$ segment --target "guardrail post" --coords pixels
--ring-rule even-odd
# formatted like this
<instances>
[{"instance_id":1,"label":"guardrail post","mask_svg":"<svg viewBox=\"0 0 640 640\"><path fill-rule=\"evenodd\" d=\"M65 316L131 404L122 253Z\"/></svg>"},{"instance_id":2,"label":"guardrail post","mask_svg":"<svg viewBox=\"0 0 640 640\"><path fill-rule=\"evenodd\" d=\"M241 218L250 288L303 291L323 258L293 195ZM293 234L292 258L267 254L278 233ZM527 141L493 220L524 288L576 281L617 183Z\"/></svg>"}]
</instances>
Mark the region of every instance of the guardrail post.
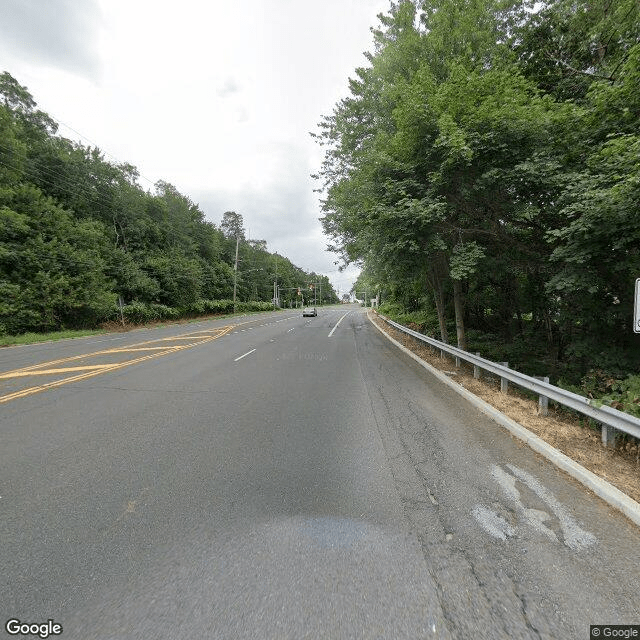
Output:
<instances>
[{"instance_id":1,"label":"guardrail post","mask_svg":"<svg viewBox=\"0 0 640 640\"><path fill-rule=\"evenodd\" d=\"M606 447L615 448L615 442L617 433L616 429L610 426L601 423L602 444Z\"/></svg>"},{"instance_id":2,"label":"guardrail post","mask_svg":"<svg viewBox=\"0 0 640 640\"><path fill-rule=\"evenodd\" d=\"M501 377L501 393L507 393L508 391L508 380L505 378ZM503 366L508 368L508 362L502 362L498 364L500 364Z\"/></svg>"},{"instance_id":3,"label":"guardrail post","mask_svg":"<svg viewBox=\"0 0 640 640\"><path fill-rule=\"evenodd\" d=\"M548 398L540 394L538 404L538 415L544 416L548 416ZM539 376L535 376L535 378L549 384L549 377L545 376L543 377Z\"/></svg>"},{"instance_id":4,"label":"guardrail post","mask_svg":"<svg viewBox=\"0 0 640 640\"><path fill-rule=\"evenodd\" d=\"M443 361L445 358L445 354L444 350L441 349L440 352L440 357Z\"/></svg>"},{"instance_id":5,"label":"guardrail post","mask_svg":"<svg viewBox=\"0 0 640 640\"><path fill-rule=\"evenodd\" d=\"M455 356L455 364L456 368L460 368L460 360L459 356Z\"/></svg>"},{"instance_id":6,"label":"guardrail post","mask_svg":"<svg viewBox=\"0 0 640 640\"><path fill-rule=\"evenodd\" d=\"M507 362L496 368L495 364L482 359L479 352L475 352L475 357L427 336L409 330L382 316L388 324L428 345L434 355L439 351L442 358L448 356L456 359L456 367L461 361L473 363L473 374L475 379L480 379L483 369L492 373L490 377L498 376L501 380L501 390L506 393L508 380L503 377L507 375L515 384L538 394L538 415L548 416L548 404L550 400L562 406L566 406L600 424L605 424L601 428L602 441L605 446L614 446L619 433L626 433L640 439L640 419L610 407L600 407L599 403L593 402L588 398L549 384L549 377L537 377L537 380L543 380L545 384L540 385L529 376L510 369Z\"/></svg>"},{"instance_id":7,"label":"guardrail post","mask_svg":"<svg viewBox=\"0 0 640 640\"><path fill-rule=\"evenodd\" d=\"M479 366L474 364L473 367L473 377L476 379L480 379L481 375L481 371ZM479 357L480 356L480 352L476 352L475 355Z\"/></svg>"}]
</instances>

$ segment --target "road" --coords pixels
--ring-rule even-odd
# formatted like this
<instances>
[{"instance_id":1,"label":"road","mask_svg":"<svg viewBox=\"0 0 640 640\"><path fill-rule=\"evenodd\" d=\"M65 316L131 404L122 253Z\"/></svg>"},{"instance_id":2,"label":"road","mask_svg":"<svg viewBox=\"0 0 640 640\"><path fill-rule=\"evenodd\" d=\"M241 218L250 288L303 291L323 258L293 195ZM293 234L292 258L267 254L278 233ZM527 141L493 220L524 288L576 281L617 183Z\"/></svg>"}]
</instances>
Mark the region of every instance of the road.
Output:
<instances>
[{"instance_id":1,"label":"road","mask_svg":"<svg viewBox=\"0 0 640 640\"><path fill-rule=\"evenodd\" d=\"M589 624L640 624L640 530L516 440L390 344L355 305L321 309L317 318L303 318L293 310L0 350L0 512L1 552L0 615L6 620L59 623L68 639L207 638L390 638L589 638Z\"/></svg>"}]
</instances>

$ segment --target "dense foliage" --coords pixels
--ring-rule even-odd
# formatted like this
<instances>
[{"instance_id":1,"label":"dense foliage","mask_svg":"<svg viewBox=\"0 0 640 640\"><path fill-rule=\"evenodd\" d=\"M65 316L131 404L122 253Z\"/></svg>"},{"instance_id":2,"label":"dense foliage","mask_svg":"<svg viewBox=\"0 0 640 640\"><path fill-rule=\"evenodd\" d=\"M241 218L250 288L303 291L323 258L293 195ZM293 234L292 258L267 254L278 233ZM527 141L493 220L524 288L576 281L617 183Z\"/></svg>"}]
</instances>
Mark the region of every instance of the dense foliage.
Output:
<instances>
[{"instance_id":1,"label":"dense foliage","mask_svg":"<svg viewBox=\"0 0 640 640\"><path fill-rule=\"evenodd\" d=\"M424 329L447 341L455 331L458 345L488 354L573 384L595 369L617 378L640 372L640 338L632 329L634 280L640 276L640 8L636 0L552 0L536 4L501 0L403 0L392 5L374 34L374 52L368 55L369 67L356 69L349 94L322 120L317 138L326 153L318 176L324 195L323 226L344 262L359 262L364 268L356 289L376 291L398 313L416 313Z\"/></svg>"},{"instance_id":2,"label":"dense foliage","mask_svg":"<svg viewBox=\"0 0 640 640\"><path fill-rule=\"evenodd\" d=\"M0 334L93 327L102 322L123 319L135 322L175 318L186 315L233 311L234 275L237 281L237 300L241 309L273 309L274 280L282 288L281 303L287 306L297 300L297 288L319 282L324 303L338 300L327 278L301 270L285 258L267 251L265 242L245 239L241 214L226 212L219 227L207 220L197 205L167 182L157 182L154 194L140 188L138 172L131 165L108 163L98 149L83 146L56 135L57 125L48 115L37 109L33 96L6 71L0 78ZM234 274L238 237L238 270Z\"/></svg>"}]
</instances>

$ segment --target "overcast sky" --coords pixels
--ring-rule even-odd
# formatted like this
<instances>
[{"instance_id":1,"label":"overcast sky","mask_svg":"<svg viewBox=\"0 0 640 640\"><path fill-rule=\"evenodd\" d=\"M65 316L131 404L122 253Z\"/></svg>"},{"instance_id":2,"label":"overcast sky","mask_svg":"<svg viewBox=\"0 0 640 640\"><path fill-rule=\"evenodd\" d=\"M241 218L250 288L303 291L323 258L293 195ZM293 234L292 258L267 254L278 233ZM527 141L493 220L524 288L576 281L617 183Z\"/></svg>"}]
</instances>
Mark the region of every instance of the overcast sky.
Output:
<instances>
[{"instance_id":1,"label":"overcast sky","mask_svg":"<svg viewBox=\"0 0 640 640\"><path fill-rule=\"evenodd\" d=\"M378 26L377 14L388 10L390 0L171 0L0 0L0 71L8 71L31 92L40 107L61 123L60 133L74 140L99 146L110 160L133 163L141 173L141 187L150 190L159 178L171 183L200 205L207 218L219 224L225 210L241 212L250 238L267 240L269 251L277 251L302 268L328 275L336 289L348 292L358 272L351 269L338 274L334 254L325 251L327 240L321 232L319 203L310 174L318 171L322 155L309 134L341 98L348 96L348 82L356 67L367 65L363 52L372 50L371 26Z\"/></svg>"}]
</instances>

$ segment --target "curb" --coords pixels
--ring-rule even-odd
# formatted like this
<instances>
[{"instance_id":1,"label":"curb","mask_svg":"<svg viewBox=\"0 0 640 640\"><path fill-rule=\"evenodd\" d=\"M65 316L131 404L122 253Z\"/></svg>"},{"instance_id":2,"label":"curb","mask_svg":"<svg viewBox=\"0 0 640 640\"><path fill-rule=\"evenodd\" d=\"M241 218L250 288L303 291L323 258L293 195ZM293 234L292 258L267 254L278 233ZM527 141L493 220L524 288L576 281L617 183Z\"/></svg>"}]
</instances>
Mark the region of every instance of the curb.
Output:
<instances>
[{"instance_id":1,"label":"curb","mask_svg":"<svg viewBox=\"0 0 640 640\"><path fill-rule=\"evenodd\" d=\"M510 433L524 442L533 450L541 455L592 491L610 505L621 512L640 527L640 504L606 481L573 460L557 449L553 447L539 437L457 383L422 359L397 341L378 326L367 312L368 320L390 341L424 368L465 398L472 404L496 422L507 429Z\"/></svg>"}]
</instances>

